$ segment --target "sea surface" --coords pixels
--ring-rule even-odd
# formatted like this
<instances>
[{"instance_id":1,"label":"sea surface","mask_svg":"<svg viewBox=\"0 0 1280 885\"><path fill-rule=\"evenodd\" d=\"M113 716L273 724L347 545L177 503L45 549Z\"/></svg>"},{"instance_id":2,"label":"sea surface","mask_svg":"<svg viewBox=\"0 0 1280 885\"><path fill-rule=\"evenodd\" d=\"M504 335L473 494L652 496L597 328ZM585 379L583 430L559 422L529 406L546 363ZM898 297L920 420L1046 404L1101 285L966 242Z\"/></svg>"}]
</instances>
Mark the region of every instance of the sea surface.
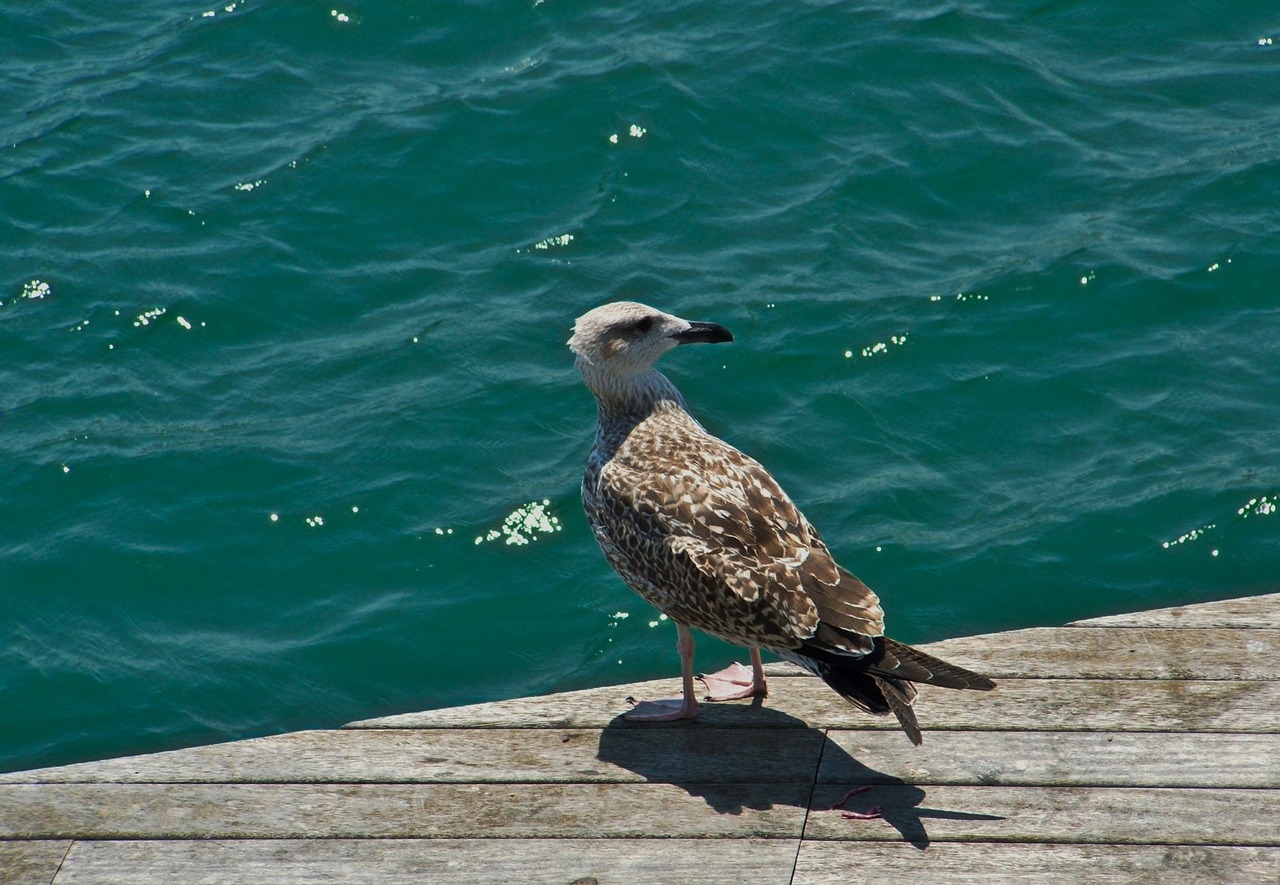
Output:
<instances>
[{"instance_id":1,"label":"sea surface","mask_svg":"<svg viewBox=\"0 0 1280 885\"><path fill-rule=\"evenodd\" d=\"M1275 2L1013 2L837 2L676 0L653 4L549 0L249 2L34 0L0 10L0 770L14 770L342 723L363 717L678 674L674 629L613 576L588 531L577 494L595 415L565 345L572 319L601 302L629 298L733 329L734 344L680 349L662 363L705 425L769 466L847 566L881 594L891 635L912 642L1273 591L1280 587L1280 20ZM735 649L703 638L699 668L733 660Z\"/></svg>"}]
</instances>

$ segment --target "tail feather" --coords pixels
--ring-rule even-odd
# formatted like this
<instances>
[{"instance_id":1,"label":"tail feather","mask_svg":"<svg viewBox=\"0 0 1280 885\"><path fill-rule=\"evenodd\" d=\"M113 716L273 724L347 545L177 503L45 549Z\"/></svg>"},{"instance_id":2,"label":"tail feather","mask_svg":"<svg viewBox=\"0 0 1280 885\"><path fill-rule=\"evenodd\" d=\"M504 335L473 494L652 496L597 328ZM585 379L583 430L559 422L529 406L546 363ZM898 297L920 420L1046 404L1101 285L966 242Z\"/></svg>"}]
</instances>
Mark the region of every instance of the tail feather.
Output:
<instances>
[{"instance_id":1,"label":"tail feather","mask_svg":"<svg viewBox=\"0 0 1280 885\"><path fill-rule=\"evenodd\" d=\"M948 663L912 647L883 636L877 643L877 650L868 658L879 659L870 661L869 672L941 687L974 690L992 690L997 686L993 680L959 666Z\"/></svg>"},{"instance_id":2,"label":"tail feather","mask_svg":"<svg viewBox=\"0 0 1280 885\"><path fill-rule=\"evenodd\" d=\"M915 746L921 746L923 739L912 705L915 692L910 686L892 678L872 675L872 679L881 692L889 707L897 719L904 732ZM904 689L910 690L910 694Z\"/></svg>"},{"instance_id":3,"label":"tail feather","mask_svg":"<svg viewBox=\"0 0 1280 885\"><path fill-rule=\"evenodd\" d=\"M858 657L838 653L829 648L803 647L783 656L809 669L848 701L863 710L876 715L894 714L906 735L917 746L922 743L922 736L912 705L917 693L912 683L920 683L955 689L992 690L997 683L986 677L885 637L876 637L871 653Z\"/></svg>"}]
</instances>

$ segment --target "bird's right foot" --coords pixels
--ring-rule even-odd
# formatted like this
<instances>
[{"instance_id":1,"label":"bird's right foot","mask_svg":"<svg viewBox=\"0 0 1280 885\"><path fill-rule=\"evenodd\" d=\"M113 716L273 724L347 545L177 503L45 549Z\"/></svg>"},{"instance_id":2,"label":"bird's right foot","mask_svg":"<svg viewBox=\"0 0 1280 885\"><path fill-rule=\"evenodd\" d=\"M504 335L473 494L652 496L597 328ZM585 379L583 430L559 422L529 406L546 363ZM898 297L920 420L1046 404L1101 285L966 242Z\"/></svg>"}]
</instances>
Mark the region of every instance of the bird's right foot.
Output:
<instances>
[{"instance_id":1,"label":"bird's right foot","mask_svg":"<svg viewBox=\"0 0 1280 885\"><path fill-rule=\"evenodd\" d=\"M718 701L733 700L759 696L763 697L767 696L767 689L762 672L758 683L751 668L735 662L725 669L712 674L701 674L695 677L707 687L706 701Z\"/></svg>"}]
</instances>

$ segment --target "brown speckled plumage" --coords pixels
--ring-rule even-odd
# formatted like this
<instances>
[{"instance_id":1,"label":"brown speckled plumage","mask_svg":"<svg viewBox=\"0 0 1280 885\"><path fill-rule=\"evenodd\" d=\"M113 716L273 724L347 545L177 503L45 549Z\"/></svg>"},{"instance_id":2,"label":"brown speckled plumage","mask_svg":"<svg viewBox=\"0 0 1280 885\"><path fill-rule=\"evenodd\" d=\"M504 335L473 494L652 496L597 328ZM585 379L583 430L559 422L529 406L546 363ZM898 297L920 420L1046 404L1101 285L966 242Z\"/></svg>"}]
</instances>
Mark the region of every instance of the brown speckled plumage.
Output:
<instances>
[{"instance_id":1,"label":"brown speckled plumage","mask_svg":"<svg viewBox=\"0 0 1280 885\"><path fill-rule=\"evenodd\" d=\"M593 532L609 562L627 584L671 619L737 645L765 648L809 668L852 702L874 714L895 713L914 742L920 738L911 709L913 680L960 688L992 689L990 680L884 638L883 613L876 594L836 562L815 529L761 464L706 431L689 413L680 392L652 364L679 342L731 340L723 327L691 323L640 304L620 302L592 310L577 321L570 344L585 382L598 401L598 427L582 483L583 504Z\"/></svg>"}]
</instances>

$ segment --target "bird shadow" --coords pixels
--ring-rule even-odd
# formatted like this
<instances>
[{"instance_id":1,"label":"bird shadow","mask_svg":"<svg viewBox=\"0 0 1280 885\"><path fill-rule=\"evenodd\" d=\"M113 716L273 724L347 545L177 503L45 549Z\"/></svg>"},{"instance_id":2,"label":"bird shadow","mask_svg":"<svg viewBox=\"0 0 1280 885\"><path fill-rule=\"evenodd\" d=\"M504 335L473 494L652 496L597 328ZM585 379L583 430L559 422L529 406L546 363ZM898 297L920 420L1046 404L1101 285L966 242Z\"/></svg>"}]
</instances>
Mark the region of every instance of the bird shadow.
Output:
<instances>
[{"instance_id":1,"label":"bird shadow","mask_svg":"<svg viewBox=\"0 0 1280 885\"><path fill-rule=\"evenodd\" d=\"M780 711L761 706L758 698L751 703L705 705L698 719L673 723L635 723L619 715L601 730L597 755L598 760L634 772L647 782L672 784L703 800L719 814L740 814L746 809L765 811L784 805L808 810L807 831L820 821L827 829L837 821L853 826L875 825L877 820L865 821L858 819L873 810L908 843L923 851L931 842L925 820L1001 821L1003 816L928 807L926 789L862 763L826 737L826 732Z\"/></svg>"}]
</instances>

